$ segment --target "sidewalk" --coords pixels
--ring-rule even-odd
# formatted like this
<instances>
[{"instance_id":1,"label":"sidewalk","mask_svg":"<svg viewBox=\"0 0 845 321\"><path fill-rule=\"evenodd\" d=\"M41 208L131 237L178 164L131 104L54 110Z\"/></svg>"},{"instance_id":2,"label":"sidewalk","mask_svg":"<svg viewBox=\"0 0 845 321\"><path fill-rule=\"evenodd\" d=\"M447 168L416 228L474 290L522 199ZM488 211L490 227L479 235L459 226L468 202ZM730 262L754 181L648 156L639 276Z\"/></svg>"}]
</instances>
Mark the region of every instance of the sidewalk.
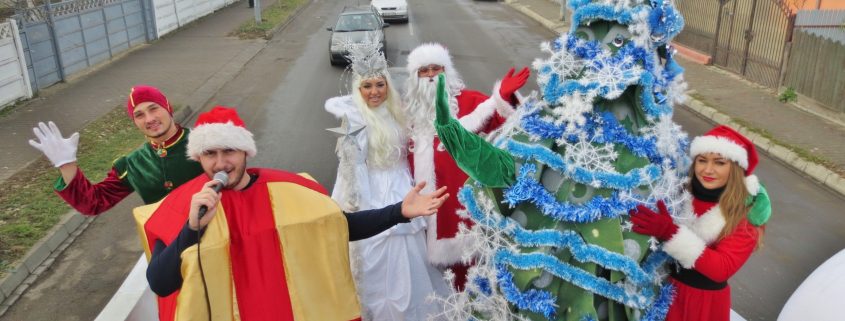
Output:
<instances>
[{"instance_id":1,"label":"sidewalk","mask_svg":"<svg viewBox=\"0 0 845 321\"><path fill-rule=\"evenodd\" d=\"M801 106L780 103L774 91L757 85L716 67L700 65L681 57L678 62L685 68L685 78L689 84L690 98L684 107L688 108L717 123L730 125L751 139L761 150L791 166L845 196L845 125L840 124L802 110ZM555 32L564 33L569 31L569 17L562 23L559 18L560 7L558 0L506 0L507 4ZM819 165L807 162L790 150L775 141L801 148L813 155L828 160L836 167L834 171ZM745 125L771 133L771 139L751 132Z\"/></svg>"},{"instance_id":2,"label":"sidewalk","mask_svg":"<svg viewBox=\"0 0 845 321\"><path fill-rule=\"evenodd\" d=\"M37 97L25 102L0 118L0 164L0 183L43 155L26 142L33 137L31 128L41 121L54 120L66 137L83 128L90 122L104 115L117 106L125 106L130 87L137 84L148 84L161 88L171 103L183 108L173 116L184 123L208 104L218 90L240 73L244 66L265 47L267 40L242 40L227 35L242 23L253 18L253 10L247 7L247 1L241 1L172 32L161 39L131 50L126 54L71 80L40 91ZM94 219L69 211L24 257L19 264L0 280L0 317L27 289L84 230ZM261 1L264 8L274 5L274 1Z\"/></svg>"},{"instance_id":3,"label":"sidewalk","mask_svg":"<svg viewBox=\"0 0 845 321\"><path fill-rule=\"evenodd\" d=\"M67 83L61 83L39 92L38 96L16 107L7 115L0 117L0 159L0 183L41 156L40 152L28 145L27 141L33 137L32 128L40 121L54 121L66 136L81 129L90 122L100 117L117 106L124 106L131 86L138 84L149 84L161 89L172 104L191 108L193 112L203 107L216 91L240 72L243 66L265 46L266 40L242 40L226 35L243 22L253 17L253 11L247 7L247 1L240 1L163 37L150 44L142 45L131 50L124 56L113 60L94 70ZM272 5L274 1L262 1L264 7Z\"/></svg>"}]
</instances>

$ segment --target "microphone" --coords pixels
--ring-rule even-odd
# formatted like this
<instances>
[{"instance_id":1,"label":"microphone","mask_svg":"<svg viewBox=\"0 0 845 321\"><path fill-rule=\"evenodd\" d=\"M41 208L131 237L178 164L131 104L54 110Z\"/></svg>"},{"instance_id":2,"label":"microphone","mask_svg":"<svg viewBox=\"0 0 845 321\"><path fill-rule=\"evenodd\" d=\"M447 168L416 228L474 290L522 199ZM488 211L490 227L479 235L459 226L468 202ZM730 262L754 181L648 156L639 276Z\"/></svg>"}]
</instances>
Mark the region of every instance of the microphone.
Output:
<instances>
[{"instance_id":1,"label":"microphone","mask_svg":"<svg viewBox=\"0 0 845 321\"><path fill-rule=\"evenodd\" d=\"M228 184L228 174L224 171L220 171L215 173L212 180L220 182L213 187L215 193L219 192L224 186ZM203 205L199 208L198 215L198 220L202 219L208 210L207 206Z\"/></svg>"}]
</instances>

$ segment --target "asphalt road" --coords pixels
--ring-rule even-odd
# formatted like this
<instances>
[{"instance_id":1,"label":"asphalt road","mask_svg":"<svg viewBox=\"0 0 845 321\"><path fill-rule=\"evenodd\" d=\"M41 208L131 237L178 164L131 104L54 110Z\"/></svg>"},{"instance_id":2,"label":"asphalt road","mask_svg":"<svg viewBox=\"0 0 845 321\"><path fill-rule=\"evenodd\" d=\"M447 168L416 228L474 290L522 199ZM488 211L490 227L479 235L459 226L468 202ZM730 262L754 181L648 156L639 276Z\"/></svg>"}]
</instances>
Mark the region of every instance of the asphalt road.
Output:
<instances>
[{"instance_id":1,"label":"asphalt road","mask_svg":"<svg viewBox=\"0 0 845 321\"><path fill-rule=\"evenodd\" d=\"M258 155L249 163L254 166L279 168L295 172L308 172L329 189L334 183L337 161L333 151L335 140L324 128L337 127L338 122L322 109L326 98L346 93L344 69L329 66L327 51L329 32L324 29L332 24L346 1L315 0L281 33L277 34L237 77L222 88L206 108L216 105L236 106L257 140ZM734 309L750 320L775 320L780 308L800 282L819 264L845 246L845 220L840 219L844 199L764 155L756 172L769 189L775 210L765 238L766 244L731 281L733 287ZM459 0L455 1L410 1L412 15L409 23L392 24L386 31L388 42L387 58L396 66L403 66L411 49L423 42L437 41L447 46L454 57L454 63L469 88L489 93L493 85L512 65L526 66L541 55L538 44L555 36L549 31L501 3ZM2 319L7 320L48 320L60 315L62 320L92 320L107 302L141 252L133 223L128 212L141 202L135 197L97 219L35 284ZM692 136L702 133L713 125L679 107L676 111L676 119ZM536 89L533 79L526 89Z\"/></svg>"}]
</instances>

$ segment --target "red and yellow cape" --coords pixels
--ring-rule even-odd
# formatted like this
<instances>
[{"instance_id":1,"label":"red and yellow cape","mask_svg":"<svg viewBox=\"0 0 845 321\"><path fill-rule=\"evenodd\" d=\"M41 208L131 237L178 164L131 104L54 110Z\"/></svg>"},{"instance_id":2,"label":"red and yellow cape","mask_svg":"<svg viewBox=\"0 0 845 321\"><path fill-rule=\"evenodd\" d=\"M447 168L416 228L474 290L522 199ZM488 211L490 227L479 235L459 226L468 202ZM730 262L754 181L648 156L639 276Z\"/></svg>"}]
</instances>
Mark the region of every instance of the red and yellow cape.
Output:
<instances>
[{"instance_id":1,"label":"red and yellow cape","mask_svg":"<svg viewBox=\"0 0 845 321\"><path fill-rule=\"evenodd\" d=\"M214 320L360 320L360 310L349 266L347 222L340 209L326 194L325 189L309 177L271 169L247 169L249 173L259 175L253 185L242 191L224 190L214 218L208 225L201 241L202 262ZM191 198L210 179L205 175L201 175L176 189L160 202L136 208L134 213L146 255L150 258L152 248L157 240L170 245L186 222ZM183 284L180 291L159 299L159 316L161 321L208 320L204 293L197 262L197 244L184 250L181 255Z\"/></svg>"}]
</instances>

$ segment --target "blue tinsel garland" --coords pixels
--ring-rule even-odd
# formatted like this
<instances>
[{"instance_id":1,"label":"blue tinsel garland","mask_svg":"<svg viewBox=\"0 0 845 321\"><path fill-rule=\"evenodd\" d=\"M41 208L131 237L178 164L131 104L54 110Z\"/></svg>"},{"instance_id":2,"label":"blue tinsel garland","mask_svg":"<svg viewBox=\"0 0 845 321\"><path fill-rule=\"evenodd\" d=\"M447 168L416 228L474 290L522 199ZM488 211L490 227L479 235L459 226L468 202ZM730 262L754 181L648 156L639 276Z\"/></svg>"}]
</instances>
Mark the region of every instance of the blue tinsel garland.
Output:
<instances>
[{"instance_id":1,"label":"blue tinsel garland","mask_svg":"<svg viewBox=\"0 0 845 321\"><path fill-rule=\"evenodd\" d=\"M525 164L515 184L505 190L504 197L504 202L513 207L523 202L527 201L533 204L544 214L559 221L579 223L587 223L609 218L614 218L626 213L641 202L633 200L621 200L618 196L618 192L614 191L610 197L595 196L589 202L577 205L559 201L540 184L530 177L532 164Z\"/></svg>"},{"instance_id":2,"label":"blue tinsel garland","mask_svg":"<svg viewBox=\"0 0 845 321\"><path fill-rule=\"evenodd\" d=\"M472 193L472 188L465 186L458 192L458 198L465 207L472 218L477 222L494 229L505 230L517 244L528 247L534 247L545 246L568 249L575 259L582 263L587 262L596 263L608 269L621 272L638 285L643 285L653 282L650 273L643 269L632 259L624 255L607 250L601 247L585 243L582 237L574 231L561 231L550 229L535 231L526 230L514 222L507 224L509 219L503 218L495 220L484 214L482 209L478 207L478 203Z\"/></svg>"},{"instance_id":3,"label":"blue tinsel garland","mask_svg":"<svg viewBox=\"0 0 845 321\"><path fill-rule=\"evenodd\" d=\"M554 319L556 307L555 303L556 299L550 292L533 289L521 293L513 280L513 274L509 272L504 265L497 264L497 282L501 291L507 300L512 303L520 309L527 310L541 314L545 317L550 320Z\"/></svg>"},{"instance_id":4,"label":"blue tinsel garland","mask_svg":"<svg viewBox=\"0 0 845 321\"><path fill-rule=\"evenodd\" d=\"M506 249L502 249L496 252L496 262L502 264L506 264L515 268L523 270L534 269L540 268L564 280L590 292L598 294L633 308L640 309L645 309L654 298L654 293L648 288L643 289L640 293L629 293L621 286L614 284L603 278L599 278L581 269L560 261L553 256L541 253L515 253Z\"/></svg>"},{"instance_id":5,"label":"blue tinsel garland","mask_svg":"<svg viewBox=\"0 0 845 321\"><path fill-rule=\"evenodd\" d=\"M617 121L612 113L605 112L600 114L595 118L588 118L583 126L578 128L580 134L585 135L588 140L594 143L602 144L607 143L620 144L625 147L636 156L647 157L651 163L660 164L664 158L657 152L656 139L636 136L631 134ZM527 115L521 119L521 124L526 133L540 139L555 139L563 137L570 143L576 143L579 139L579 135L564 135L566 124L557 125L553 122L543 120L538 111Z\"/></svg>"},{"instance_id":6,"label":"blue tinsel garland","mask_svg":"<svg viewBox=\"0 0 845 321\"><path fill-rule=\"evenodd\" d=\"M654 303L645 311L645 315L639 320L643 321L664 321L675 295L675 288L670 282L661 287L659 294Z\"/></svg>"},{"instance_id":7,"label":"blue tinsel garland","mask_svg":"<svg viewBox=\"0 0 845 321\"><path fill-rule=\"evenodd\" d=\"M601 171L591 171L584 168L567 163L560 155L549 149L540 145L531 145L512 140L507 143L507 150L514 156L522 159L526 161L537 161L558 171L569 175L569 178L579 183L592 186L598 188L608 188L624 190L629 190L652 182L658 178L662 173L661 167L651 164L640 168L631 169L628 173L624 174Z\"/></svg>"}]
</instances>

